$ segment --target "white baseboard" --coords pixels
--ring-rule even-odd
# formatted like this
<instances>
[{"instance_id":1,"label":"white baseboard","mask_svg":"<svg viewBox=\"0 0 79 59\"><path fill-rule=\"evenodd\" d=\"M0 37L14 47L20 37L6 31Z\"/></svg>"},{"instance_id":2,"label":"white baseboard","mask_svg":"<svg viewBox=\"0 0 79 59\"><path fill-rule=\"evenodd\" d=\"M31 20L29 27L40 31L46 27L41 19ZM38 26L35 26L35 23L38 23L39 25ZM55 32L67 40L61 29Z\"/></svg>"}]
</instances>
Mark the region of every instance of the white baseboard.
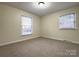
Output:
<instances>
[{"instance_id":1,"label":"white baseboard","mask_svg":"<svg viewBox=\"0 0 79 59\"><path fill-rule=\"evenodd\" d=\"M35 36L37 37L31 37L27 39L18 40L9 42L3 43L0 44L0 46L3 46L15 43L27 40L39 37L41 36ZM75 41L72 41L64 39L65 40L58 38L57 38L46 36L42 36L40 37L48 38L58 40L64 41L64 40L68 41L72 43L79 44L79 42Z\"/></svg>"},{"instance_id":2,"label":"white baseboard","mask_svg":"<svg viewBox=\"0 0 79 59\"><path fill-rule=\"evenodd\" d=\"M51 37L47 36L40 36L42 37L52 39L63 41L65 41L70 42L75 44L79 44L79 42L78 41L74 41L65 39L64 40L60 38Z\"/></svg>"},{"instance_id":3,"label":"white baseboard","mask_svg":"<svg viewBox=\"0 0 79 59\"><path fill-rule=\"evenodd\" d=\"M35 37L31 37L27 39L23 39L14 41L7 42L5 43L1 43L0 46L3 46L15 43L27 40L39 37L41 36L37 36Z\"/></svg>"},{"instance_id":4,"label":"white baseboard","mask_svg":"<svg viewBox=\"0 0 79 59\"><path fill-rule=\"evenodd\" d=\"M79 44L79 42L77 41L66 40L72 43Z\"/></svg>"}]
</instances>

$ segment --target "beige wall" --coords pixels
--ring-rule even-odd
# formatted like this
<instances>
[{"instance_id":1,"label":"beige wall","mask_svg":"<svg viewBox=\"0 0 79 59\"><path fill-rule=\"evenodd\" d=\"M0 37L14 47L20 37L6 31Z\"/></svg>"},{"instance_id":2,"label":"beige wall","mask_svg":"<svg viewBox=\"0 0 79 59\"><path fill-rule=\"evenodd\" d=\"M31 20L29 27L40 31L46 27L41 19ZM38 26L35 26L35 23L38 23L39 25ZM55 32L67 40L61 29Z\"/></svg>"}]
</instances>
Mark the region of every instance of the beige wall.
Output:
<instances>
[{"instance_id":1,"label":"beige wall","mask_svg":"<svg viewBox=\"0 0 79 59\"><path fill-rule=\"evenodd\" d=\"M71 41L77 43L79 43L79 29L78 31L79 27L79 10L78 6L77 8L73 8L65 10L51 14L40 18L40 17L37 16L27 12L23 11L19 9L14 8L9 6L0 4L0 46L2 43L2 45L12 42L16 42L21 41L25 39L25 40L33 38L38 37L41 35L41 36L54 39L54 38L58 40L66 40ZM78 14L76 15L77 19L77 26L78 28L75 30L59 30L58 25L58 18L59 16L64 14L67 13L71 12L74 11ZM20 35L21 33L21 24L20 23L21 19L21 15L27 16L31 16L33 20L33 34L31 35L26 36L22 36Z\"/></svg>"},{"instance_id":2,"label":"beige wall","mask_svg":"<svg viewBox=\"0 0 79 59\"><path fill-rule=\"evenodd\" d=\"M39 37L40 35L40 27L39 29L40 25L39 26L40 22L40 18L39 17L29 13L15 8L5 5L0 4L0 44L6 44L12 42L22 41L23 39L27 39L25 40L32 38ZM33 21L33 34L31 35L25 36L21 36L21 24L20 23L21 19L21 15L28 16L32 17ZM2 32L2 33L1 34L1 32Z\"/></svg>"},{"instance_id":3,"label":"beige wall","mask_svg":"<svg viewBox=\"0 0 79 59\"><path fill-rule=\"evenodd\" d=\"M79 43L79 9L78 7L74 8L73 8L61 11L48 15L41 18L41 36L54 39L60 40L64 40L71 41L75 43ZM69 13L73 11L77 12L76 13L76 14L77 27L78 27L76 30L59 30L58 25L58 20L59 22L58 17L66 13Z\"/></svg>"},{"instance_id":4,"label":"beige wall","mask_svg":"<svg viewBox=\"0 0 79 59\"><path fill-rule=\"evenodd\" d=\"M1 27L2 23L2 19L1 14L2 9L0 7L0 40L2 37L2 31L1 33L2 29L2 25Z\"/></svg>"}]
</instances>

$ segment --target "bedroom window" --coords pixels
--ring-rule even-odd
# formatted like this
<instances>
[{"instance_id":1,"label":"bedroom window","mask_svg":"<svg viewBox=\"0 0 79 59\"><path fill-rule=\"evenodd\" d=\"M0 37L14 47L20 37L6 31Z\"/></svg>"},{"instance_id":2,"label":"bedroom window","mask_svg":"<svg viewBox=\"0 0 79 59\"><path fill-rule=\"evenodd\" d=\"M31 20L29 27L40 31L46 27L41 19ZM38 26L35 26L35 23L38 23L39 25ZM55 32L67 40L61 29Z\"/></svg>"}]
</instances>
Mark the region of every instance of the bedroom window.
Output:
<instances>
[{"instance_id":1,"label":"bedroom window","mask_svg":"<svg viewBox=\"0 0 79 59\"><path fill-rule=\"evenodd\" d=\"M31 17L23 16L21 18L21 22L22 30L21 35L27 35L32 34L32 18Z\"/></svg>"},{"instance_id":2,"label":"bedroom window","mask_svg":"<svg viewBox=\"0 0 79 59\"><path fill-rule=\"evenodd\" d=\"M76 17L75 13L71 13L69 14L63 15L59 17L59 28L62 29L75 29L76 27Z\"/></svg>"}]
</instances>

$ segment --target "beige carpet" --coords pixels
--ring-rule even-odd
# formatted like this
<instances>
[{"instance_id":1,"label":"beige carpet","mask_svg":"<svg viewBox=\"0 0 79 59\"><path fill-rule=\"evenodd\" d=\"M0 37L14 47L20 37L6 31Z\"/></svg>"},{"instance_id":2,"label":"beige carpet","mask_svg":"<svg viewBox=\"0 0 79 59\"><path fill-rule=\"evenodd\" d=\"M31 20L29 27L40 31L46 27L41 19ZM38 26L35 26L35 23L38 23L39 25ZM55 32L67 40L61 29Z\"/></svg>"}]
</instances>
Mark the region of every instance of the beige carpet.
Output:
<instances>
[{"instance_id":1,"label":"beige carpet","mask_svg":"<svg viewBox=\"0 0 79 59\"><path fill-rule=\"evenodd\" d=\"M57 57L59 56L60 57L64 56L62 57L67 56L69 57L70 56L74 57L75 56L79 56L79 45L77 44L70 43L68 42L64 42L51 39L53 40L49 39L43 38L36 38L34 39L28 40L21 42L13 44L8 45L1 47L0 48L0 56L3 57L54 57L52 56Z\"/></svg>"}]
</instances>

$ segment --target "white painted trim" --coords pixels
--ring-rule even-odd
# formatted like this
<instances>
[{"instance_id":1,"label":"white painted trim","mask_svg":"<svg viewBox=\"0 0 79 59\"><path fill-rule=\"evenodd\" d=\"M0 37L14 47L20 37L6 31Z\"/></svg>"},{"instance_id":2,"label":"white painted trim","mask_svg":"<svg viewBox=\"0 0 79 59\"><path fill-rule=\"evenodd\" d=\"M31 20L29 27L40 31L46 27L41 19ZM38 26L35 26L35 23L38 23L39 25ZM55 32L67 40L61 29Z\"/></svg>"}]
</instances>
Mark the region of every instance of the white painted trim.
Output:
<instances>
[{"instance_id":1,"label":"white painted trim","mask_svg":"<svg viewBox=\"0 0 79 59\"><path fill-rule=\"evenodd\" d=\"M40 36L42 37L52 39L63 41L65 41L70 42L75 44L79 44L79 42L78 41L74 41L65 39L64 40L60 38L51 37L47 36Z\"/></svg>"},{"instance_id":2,"label":"white painted trim","mask_svg":"<svg viewBox=\"0 0 79 59\"><path fill-rule=\"evenodd\" d=\"M5 43L1 43L0 46L3 46L15 43L27 40L39 37L41 36L35 36L37 37L32 37L25 39L18 40L14 41L7 42Z\"/></svg>"},{"instance_id":3,"label":"white painted trim","mask_svg":"<svg viewBox=\"0 0 79 59\"><path fill-rule=\"evenodd\" d=\"M40 36L35 36L37 37L33 37L26 39L18 40L9 42L3 43L0 44L0 46L3 46L15 43L27 40L35 38L40 37ZM62 39L52 37L44 36L42 36L41 37L53 39L63 41L65 41ZM79 42L75 41L65 40L68 41L72 43L79 44Z\"/></svg>"}]
</instances>

